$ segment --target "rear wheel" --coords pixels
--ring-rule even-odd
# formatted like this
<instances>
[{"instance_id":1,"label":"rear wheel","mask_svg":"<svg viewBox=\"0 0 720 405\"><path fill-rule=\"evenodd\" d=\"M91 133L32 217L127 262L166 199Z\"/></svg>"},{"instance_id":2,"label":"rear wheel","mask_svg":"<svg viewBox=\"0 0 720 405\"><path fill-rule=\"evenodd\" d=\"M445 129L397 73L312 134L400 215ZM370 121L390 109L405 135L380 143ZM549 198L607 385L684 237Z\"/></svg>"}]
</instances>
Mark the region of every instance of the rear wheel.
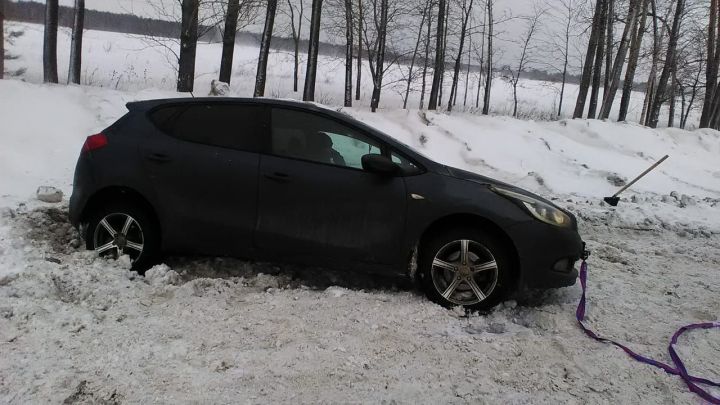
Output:
<instances>
[{"instance_id":1,"label":"rear wheel","mask_svg":"<svg viewBox=\"0 0 720 405\"><path fill-rule=\"evenodd\" d=\"M85 236L87 249L94 250L101 256L106 256L117 258L122 255L128 255L132 262L132 269L141 272L153 265L159 255L159 234L156 223L146 210L141 207L131 203L125 203L120 202L106 205L99 208L90 216Z\"/></svg>"},{"instance_id":2,"label":"rear wheel","mask_svg":"<svg viewBox=\"0 0 720 405\"><path fill-rule=\"evenodd\" d=\"M429 299L445 307L461 306L471 309L487 309L496 305L507 295L512 275L512 264L504 246L494 238L480 231L473 229L457 229L440 233L425 243L422 249L419 263L422 286Z\"/></svg>"}]
</instances>

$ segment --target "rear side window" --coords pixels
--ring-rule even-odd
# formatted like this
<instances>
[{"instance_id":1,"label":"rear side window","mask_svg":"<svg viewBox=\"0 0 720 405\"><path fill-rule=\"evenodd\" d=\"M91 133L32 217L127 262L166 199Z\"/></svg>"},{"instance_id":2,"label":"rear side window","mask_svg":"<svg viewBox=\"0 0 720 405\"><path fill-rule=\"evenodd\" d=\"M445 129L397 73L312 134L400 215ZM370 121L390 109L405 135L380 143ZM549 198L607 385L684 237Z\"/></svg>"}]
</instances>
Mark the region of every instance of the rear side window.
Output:
<instances>
[{"instance_id":1,"label":"rear side window","mask_svg":"<svg viewBox=\"0 0 720 405\"><path fill-rule=\"evenodd\" d=\"M151 119L158 129L175 138L185 141L220 147L246 151L260 151L264 127L264 107L257 105L229 104L210 104L208 105L183 105L164 107L154 111L151 115Z\"/></svg>"}]
</instances>

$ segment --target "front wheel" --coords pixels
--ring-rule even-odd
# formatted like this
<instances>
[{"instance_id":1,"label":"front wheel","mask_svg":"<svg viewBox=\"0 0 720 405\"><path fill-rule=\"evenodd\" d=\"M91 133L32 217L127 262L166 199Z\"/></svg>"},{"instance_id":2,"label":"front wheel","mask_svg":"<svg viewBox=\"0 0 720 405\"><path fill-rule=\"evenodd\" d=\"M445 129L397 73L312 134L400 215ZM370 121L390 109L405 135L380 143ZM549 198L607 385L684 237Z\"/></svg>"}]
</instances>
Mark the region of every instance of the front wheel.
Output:
<instances>
[{"instance_id":1,"label":"front wheel","mask_svg":"<svg viewBox=\"0 0 720 405\"><path fill-rule=\"evenodd\" d=\"M87 249L94 250L101 256L106 256L117 258L122 255L128 255L132 262L132 269L141 272L152 266L159 254L159 233L155 222L145 209L130 203L115 203L98 208L90 217L85 235Z\"/></svg>"},{"instance_id":2,"label":"front wheel","mask_svg":"<svg viewBox=\"0 0 720 405\"><path fill-rule=\"evenodd\" d=\"M493 238L480 231L472 229L458 229L441 233L427 242L423 247L420 255L419 268L422 286L427 296L433 301L446 307L461 306L471 309L488 309L498 304L507 295L512 275L512 264L504 246Z\"/></svg>"}]
</instances>

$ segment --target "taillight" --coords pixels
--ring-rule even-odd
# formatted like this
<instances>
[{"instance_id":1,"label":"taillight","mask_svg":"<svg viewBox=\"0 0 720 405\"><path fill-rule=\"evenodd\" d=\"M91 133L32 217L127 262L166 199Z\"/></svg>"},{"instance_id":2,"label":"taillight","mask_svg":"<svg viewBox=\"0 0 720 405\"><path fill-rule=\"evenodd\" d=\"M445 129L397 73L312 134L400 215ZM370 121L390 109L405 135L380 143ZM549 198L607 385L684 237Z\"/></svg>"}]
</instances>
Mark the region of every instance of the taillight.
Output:
<instances>
[{"instance_id":1,"label":"taillight","mask_svg":"<svg viewBox=\"0 0 720 405\"><path fill-rule=\"evenodd\" d=\"M87 137L85 142L82 148L83 153L91 151L102 148L108 144L107 138L104 134L101 133L93 135Z\"/></svg>"}]
</instances>

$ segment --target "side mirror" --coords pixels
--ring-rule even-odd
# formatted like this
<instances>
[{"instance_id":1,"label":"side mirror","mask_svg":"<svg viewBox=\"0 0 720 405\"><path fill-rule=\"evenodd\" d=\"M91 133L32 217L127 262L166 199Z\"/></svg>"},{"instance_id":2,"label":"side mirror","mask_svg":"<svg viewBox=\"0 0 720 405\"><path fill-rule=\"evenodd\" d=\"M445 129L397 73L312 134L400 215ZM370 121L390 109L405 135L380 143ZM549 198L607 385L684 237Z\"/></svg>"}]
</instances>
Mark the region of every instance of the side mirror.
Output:
<instances>
[{"instance_id":1,"label":"side mirror","mask_svg":"<svg viewBox=\"0 0 720 405\"><path fill-rule=\"evenodd\" d=\"M399 169L399 166L393 162L390 158L379 154L365 154L361 159L363 169L371 173L391 175L396 173Z\"/></svg>"}]
</instances>

